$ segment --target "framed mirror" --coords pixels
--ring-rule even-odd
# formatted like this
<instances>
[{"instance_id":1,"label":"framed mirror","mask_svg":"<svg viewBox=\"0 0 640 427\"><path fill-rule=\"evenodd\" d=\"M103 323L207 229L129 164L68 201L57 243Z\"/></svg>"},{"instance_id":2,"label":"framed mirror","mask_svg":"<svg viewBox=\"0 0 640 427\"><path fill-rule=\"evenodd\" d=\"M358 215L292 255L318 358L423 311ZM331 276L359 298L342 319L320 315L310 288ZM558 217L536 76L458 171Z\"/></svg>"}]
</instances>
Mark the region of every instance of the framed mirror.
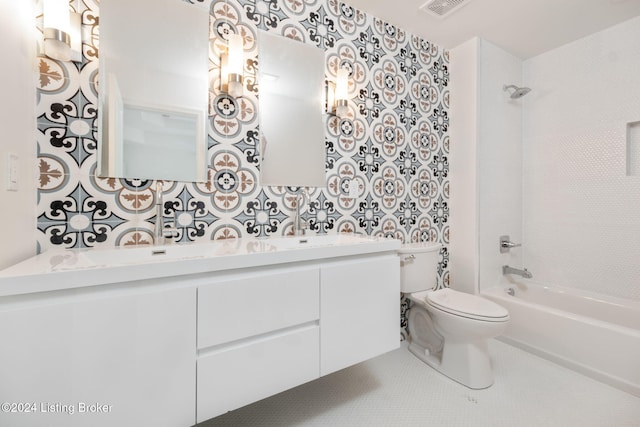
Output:
<instances>
[{"instance_id":1,"label":"framed mirror","mask_svg":"<svg viewBox=\"0 0 640 427\"><path fill-rule=\"evenodd\" d=\"M98 176L105 177L159 179L193 182L206 180L207 152L208 62L209 10L203 6L174 0L109 0L100 3L100 72L98 154Z\"/></svg>"},{"instance_id":2,"label":"framed mirror","mask_svg":"<svg viewBox=\"0 0 640 427\"><path fill-rule=\"evenodd\" d=\"M261 185L303 186L326 187L325 166L325 129L323 113L323 103L325 56L323 50L294 40L260 31L258 35L259 75L259 116L261 136Z\"/></svg>"}]
</instances>

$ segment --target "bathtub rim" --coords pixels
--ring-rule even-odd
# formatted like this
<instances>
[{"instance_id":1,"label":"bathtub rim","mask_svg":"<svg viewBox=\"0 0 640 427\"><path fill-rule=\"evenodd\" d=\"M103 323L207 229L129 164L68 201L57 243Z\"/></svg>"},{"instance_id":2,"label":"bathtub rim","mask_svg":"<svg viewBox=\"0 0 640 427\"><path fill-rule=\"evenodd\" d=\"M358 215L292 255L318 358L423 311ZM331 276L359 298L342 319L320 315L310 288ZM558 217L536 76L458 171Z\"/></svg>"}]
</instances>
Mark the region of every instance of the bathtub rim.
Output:
<instances>
[{"instance_id":1,"label":"bathtub rim","mask_svg":"<svg viewBox=\"0 0 640 427\"><path fill-rule=\"evenodd\" d=\"M515 282L496 285L487 289L481 290L480 296L493 296L498 299L509 301L513 298L516 302L521 301L522 304L530 305L558 315L562 314L575 320L581 320L588 324L601 326L604 325L611 325L616 328L621 328L625 330L630 334L640 338L640 322L638 328L634 328L614 321L605 320L566 310L526 300L517 296L511 296L507 293L507 289L515 287L516 292L527 292L519 287L526 286L531 286L539 288L545 292L559 294L568 294L573 295L610 306L623 306L633 311L637 311L640 317L640 301L630 300L584 290L565 287L544 285L534 281L529 281Z\"/></svg>"}]
</instances>

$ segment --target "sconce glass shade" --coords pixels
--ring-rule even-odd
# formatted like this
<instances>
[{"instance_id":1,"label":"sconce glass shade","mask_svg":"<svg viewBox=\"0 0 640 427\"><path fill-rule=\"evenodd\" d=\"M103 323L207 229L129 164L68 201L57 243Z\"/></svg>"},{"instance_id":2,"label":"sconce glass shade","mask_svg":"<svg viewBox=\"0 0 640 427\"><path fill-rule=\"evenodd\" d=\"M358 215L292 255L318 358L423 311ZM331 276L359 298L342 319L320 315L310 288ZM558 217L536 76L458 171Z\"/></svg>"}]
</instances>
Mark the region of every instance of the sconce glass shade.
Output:
<instances>
[{"instance_id":1,"label":"sconce glass shade","mask_svg":"<svg viewBox=\"0 0 640 427\"><path fill-rule=\"evenodd\" d=\"M229 36L228 45L228 51L227 55L223 55L221 62L221 70L222 90L234 97L241 97L243 94L243 69L244 63L243 40L241 35L237 34L233 34Z\"/></svg>"},{"instance_id":2,"label":"sconce glass shade","mask_svg":"<svg viewBox=\"0 0 640 427\"><path fill-rule=\"evenodd\" d=\"M335 93L335 97L336 115L339 117L343 117L347 115L348 111L348 70L344 68L340 68L337 72L336 88Z\"/></svg>"},{"instance_id":3,"label":"sconce glass shade","mask_svg":"<svg viewBox=\"0 0 640 427\"><path fill-rule=\"evenodd\" d=\"M229 72L231 73L242 74L243 70L243 40L241 35L237 34L232 34L229 36L228 47L228 57Z\"/></svg>"},{"instance_id":4,"label":"sconce glass shade","mask_svg":"<svg viewBox=\"0 0 640 427\"><path fill-rule=\"evenodd\" d=\"M236 98L242 97L243 93L243 79L241 75L235 74L229 74L228 90L228 94L233 97Z\"/></svg>"},{"instance_id":5,"label":"sconce glass shade","mask_svg":"<svg viewBox=\"0 0 640 427\"><path fill-rule=\"evenodd\" d=\"M68 0L43 0L43 32L44 42L43 44L44 54L50 58L62 61L71 61L82 62L82 57L81 14L70 11Z\"/></svg>"},{"instance_id":6,"label":"sconce glass shade","mask_svg":"<svg viewBox=\"0 0 640 427\"><path fill-rule=\"evenodd\" d=\"M43 5L43 22L44 44L44 51L46 55L54 59L65 61L71 60L70 12L68 0L44 0Z\"/></svg>"},{"instance_id":7,"label":"sconce glass shade","mask_svg":"<svg viewBox=\"0 0 640 427\"><path fill-rule=\"evenodd\" d=\"M83 52L82 49L82 36L81 31L82 21L82 17L80 13L70 12L70 26L71 48L71 61L80 62L82 61Z\"/></svg>"}]
</instances>

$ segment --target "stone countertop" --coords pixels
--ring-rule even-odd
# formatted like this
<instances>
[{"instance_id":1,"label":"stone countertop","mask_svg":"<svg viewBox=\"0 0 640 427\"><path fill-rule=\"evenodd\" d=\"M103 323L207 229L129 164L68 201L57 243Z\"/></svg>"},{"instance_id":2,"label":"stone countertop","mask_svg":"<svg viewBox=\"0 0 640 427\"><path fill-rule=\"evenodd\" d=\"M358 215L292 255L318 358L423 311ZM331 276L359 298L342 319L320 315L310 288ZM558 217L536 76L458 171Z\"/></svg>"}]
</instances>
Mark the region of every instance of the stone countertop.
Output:
<instances>
[{"instance_id":1,"label":"stone countertop","mask_svg":"<svg viewBox=\"0 0 640 427\"><path fill-rule=\"evenodd\" d=\"M396 251L400 248L402 242L398 240L349 234L330 234L293 237L253 238L234 239L184 244L171 244L163 246L145 246L47 251L8 268L0 271L0 297L94 286L152 279L208 273L272 265L328 259Z\"/></svg>"}]
</instances>

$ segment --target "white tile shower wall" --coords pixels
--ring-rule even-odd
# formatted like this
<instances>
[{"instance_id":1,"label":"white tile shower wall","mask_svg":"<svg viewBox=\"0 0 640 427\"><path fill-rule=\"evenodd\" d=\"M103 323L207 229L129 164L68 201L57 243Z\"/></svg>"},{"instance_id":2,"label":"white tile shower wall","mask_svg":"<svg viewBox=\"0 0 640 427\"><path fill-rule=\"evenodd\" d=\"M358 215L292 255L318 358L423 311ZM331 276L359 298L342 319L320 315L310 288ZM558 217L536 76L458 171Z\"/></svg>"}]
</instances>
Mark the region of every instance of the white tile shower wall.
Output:
<instances>
[{"instance_id":1,"label":"white tile shower wall","mask_svg":"<svg viewBox=\"0 0 640 427\"><path fill-rule=\"evenodd\" d=\"M502 255L499 250L499 239L501 235L510 235L511 241L522 243L522 103L526 101L526 97L516 100L510 99L510 93L503 90L504 85L522 86L522 60L485 40L481 40L479 46L479 91L478 126L479 132L478 155L479 257L479 287L482 289L495 286L506 280L501 270L503 264L522 269L522 248L515 248Z\"/></svg>"},{"instance_id":2,"label":"white tile shower wall","mask_svg":"<svg viewBox=\"0 0 640 427\"><path fill-rule=\"evenodd\" d=\"M523 169L525 263L532 269L536 279L545 283L577 288L635 300L640 300L640 180L638 176L626 176L626 123L640 120L640 80L637 75L640 65L640 16L590 36L530 59L524 62L524 82L533 89L525 101Z\"/></svg>"},{"instance_id":3,"label":"white tile shower wall","mask_svg":"<svg viewBox=\"0 0 640 427\"><path fill-rule=\"evenodd\" d=\"M503 280L501 265L506 264L519 268L523 265L521 248L517 248L506 254L499 253L499 237L508 233L513 241L520 242L522 223L521 173L522 169L521 153L522 110L520 101L511 100L508 93L503 91L503 85L508 84L520 85L522 76L522 61L485 40L474 38L452 50L451 74L456 83L452 90L452 111L457 124L452 130L451 175L452 187L456 189L451 198L452 211L451 224L454 230L451 241L451 288L477 294L479 288L495 286Z\"/></svg>"},{"instance_id":4,"label":"white tile shower wall","mask_svg":"<svg viewBox=\"0 0 640 427\"><path fill-rule=\"evenodd\" d=\"M640 121L627 124L627 170L626 172L628 176L635 176L640 175Z\"/></svg>"},{"instance_id":5,"label":"white tile shower wall","mask_svg":"<svg viewBox=\"0 0 640 427\"><path fill-rule=\"evenodd\" d=\"M36 250L34 225L35 221L35 176L33 166L35 162L36 152L34 141L35 135L35 116L34 111L35 89L33 83L34 70L33 65L34 50L33 3L26 1L2 1L0 5L0 38L5 41L0 44L0 55L7 66L3 67L2 76L5 86L3 90L3 101L0 105L0 125L2 129L0 148L0 223L4 225L0 247L0 270L35 254ZM7 157L9 153L16 154L18 158L18 191L7 191Z\"/></svg>"}]
</instances>

